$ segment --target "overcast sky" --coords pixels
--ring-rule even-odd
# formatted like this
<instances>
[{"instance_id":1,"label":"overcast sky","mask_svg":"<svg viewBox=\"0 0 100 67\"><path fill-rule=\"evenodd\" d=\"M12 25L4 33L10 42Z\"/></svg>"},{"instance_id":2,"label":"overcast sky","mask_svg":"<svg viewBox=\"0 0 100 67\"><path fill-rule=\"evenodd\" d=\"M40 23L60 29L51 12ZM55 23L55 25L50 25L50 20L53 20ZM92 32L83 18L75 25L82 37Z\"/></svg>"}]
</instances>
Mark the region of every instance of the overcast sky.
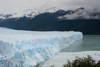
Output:
<instances>
[{"instance_id":1,"label":"overcast sky","mask_svg":"<svg viewBox=\"0 0 100 67\"><path fill-rule=\"evenodd\" d=\"M14 13L29 9L33 9L35 11L44 11L49 8L56 7L60 9L65 9L66 10L71 9L75 9L80 7L84 7L88 9L92 9L96 8L100 9L100 0L0 0L0 14L3 13Z\"/></svg>"}]
</instances>

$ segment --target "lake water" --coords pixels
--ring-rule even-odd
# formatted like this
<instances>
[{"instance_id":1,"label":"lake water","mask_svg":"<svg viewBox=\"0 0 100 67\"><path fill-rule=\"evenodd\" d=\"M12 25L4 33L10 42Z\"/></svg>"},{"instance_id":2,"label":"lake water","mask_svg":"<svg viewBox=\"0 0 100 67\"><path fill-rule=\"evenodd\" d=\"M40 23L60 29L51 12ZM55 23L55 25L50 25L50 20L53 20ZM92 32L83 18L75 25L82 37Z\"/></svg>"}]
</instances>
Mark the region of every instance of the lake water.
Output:
<instances>
[{"instance_id":1,"label":"lake water","mask_svg":"<svg viewBox=\"0 0 100 67\"><path fill-rule=\"evenodd\" d=\"M62 50L61 52L75 52L88 51L100 51L100 35L84 35L83 38L83 40L80 40L76 42L70 46Z\"/></svg>"}]
</instances>

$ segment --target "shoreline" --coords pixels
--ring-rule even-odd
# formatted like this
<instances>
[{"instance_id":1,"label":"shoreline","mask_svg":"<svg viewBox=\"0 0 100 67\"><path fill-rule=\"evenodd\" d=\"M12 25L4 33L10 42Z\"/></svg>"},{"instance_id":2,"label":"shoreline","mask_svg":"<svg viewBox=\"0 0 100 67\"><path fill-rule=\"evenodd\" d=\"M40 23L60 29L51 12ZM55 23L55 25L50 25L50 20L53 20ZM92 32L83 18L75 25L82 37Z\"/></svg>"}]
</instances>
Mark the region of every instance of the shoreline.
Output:
<instances>
[{"instance_id":1,"label":"shoreline","mask_svg":"<svg viewBox=\"0 0 100 67\"><path fill-rule=\"evenodd\" d=\"M56 55L52 58L44 62L41 66L44 67L49 67L53 65L56 67L63 67L63 65L67 63L67 60L71 60L70 61L74 60L76 56L83 58L81 57L87 57L87 55L89 55L95 60L97 61L95 62L100 61L100 51L83 51L81 52L62 52Z\"/></svg>"}]
</instances>

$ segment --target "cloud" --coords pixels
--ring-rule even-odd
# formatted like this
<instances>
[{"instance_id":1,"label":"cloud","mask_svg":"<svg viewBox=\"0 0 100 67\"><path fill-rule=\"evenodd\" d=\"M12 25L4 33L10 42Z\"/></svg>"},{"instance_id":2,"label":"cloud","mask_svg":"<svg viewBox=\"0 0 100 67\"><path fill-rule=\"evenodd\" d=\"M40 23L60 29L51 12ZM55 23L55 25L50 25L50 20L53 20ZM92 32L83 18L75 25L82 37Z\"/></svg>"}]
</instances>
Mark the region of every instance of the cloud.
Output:
<instances>
[{"instance_id":1,"label":"cloud","mask_svg":"<svg viewBox=\"0 0 100 67\"><path fill-rule=\"evenodd\" d=\"M13 13L22 11L28 9L33 9L35 11L44 11L49 8L56 7L60 9L68 10L69 9L75 9L80 7L84 7L88 9L97 8L99 8L100 4L100 0L0 0L0 13Z\"/></svg>"},{"instance_id":2,"label":"cloud","mask_svg":"<svg viewBox=\"0 0 100 67\"><path fill-rule=\"evenodd\" d=\"M77 19L100 19L100 11L97 9L95 9L91 11L89 11L85 9L77 9L79 10L74 10L72 13L64 15L65 16L60 16L57 18L62 19L72 20Z\"/></svg>"}]
</instances>

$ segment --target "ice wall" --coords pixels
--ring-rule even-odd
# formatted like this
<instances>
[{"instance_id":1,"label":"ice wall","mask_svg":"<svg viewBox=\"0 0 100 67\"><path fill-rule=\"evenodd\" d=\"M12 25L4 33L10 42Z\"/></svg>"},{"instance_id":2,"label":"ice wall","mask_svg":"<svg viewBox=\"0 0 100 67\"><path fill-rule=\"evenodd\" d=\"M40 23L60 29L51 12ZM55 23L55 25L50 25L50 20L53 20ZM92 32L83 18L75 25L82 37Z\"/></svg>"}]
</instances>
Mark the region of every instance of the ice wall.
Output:
<instances>
[{"instance_id":1,"label":"ice wall","mask_svg":"<svg viewBox=\"0 0 100 67\"><path fill-rule=\"evenodd\" d=\"M10 30L5 29L5 30L0 29L0 67L32 67L38 63L39 63L50 58L51 58L60 51L65 48L69 46L76 41L80 39L82 39L82 37L83 37L81 32L72 32L74 31L66 32L68 31L64 32L36 32L26 31Z\"/></svg>"}]
</instances>

